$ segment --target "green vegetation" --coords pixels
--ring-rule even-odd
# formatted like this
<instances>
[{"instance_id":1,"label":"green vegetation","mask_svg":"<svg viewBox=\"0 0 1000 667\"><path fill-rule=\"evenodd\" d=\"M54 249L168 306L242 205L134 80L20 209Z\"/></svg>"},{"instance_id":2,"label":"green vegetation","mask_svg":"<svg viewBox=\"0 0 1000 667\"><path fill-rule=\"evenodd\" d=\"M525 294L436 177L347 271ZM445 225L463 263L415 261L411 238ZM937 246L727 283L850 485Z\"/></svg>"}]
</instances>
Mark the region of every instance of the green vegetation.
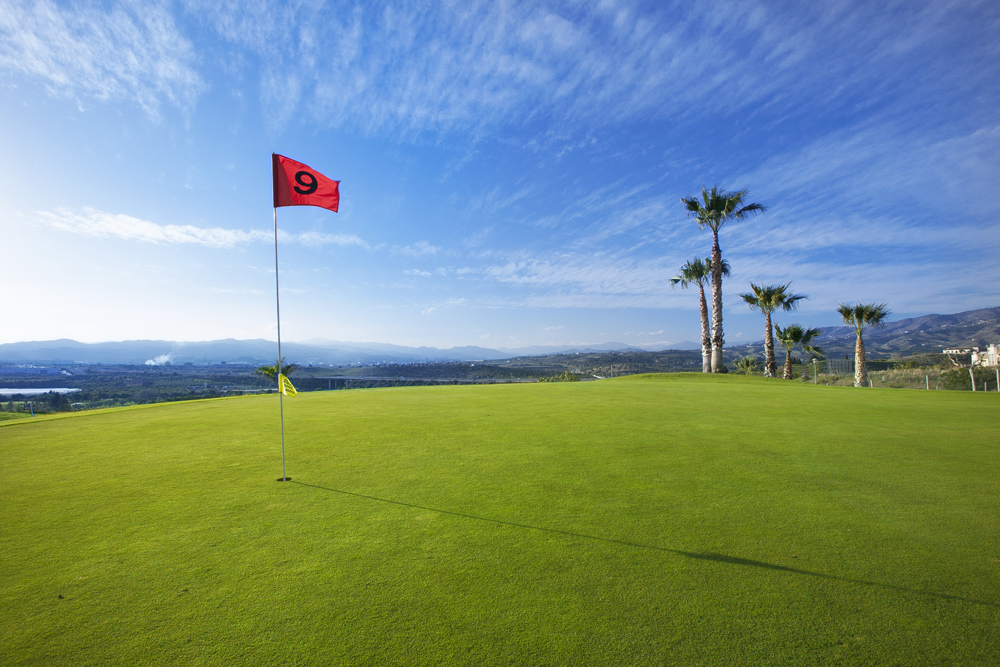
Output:
<instances>
[{"instance_id":1,"label":"green vegetation","mask_svg":"<svg viewBox=\"0 0 1000 667\"><path fill-rule=\"evenodd\" d=\"M775 334L785 350L786 355L783 370L783 379L792 380L792 352L796 346L801 346L804 352L816 355L817 360L822 354L822 349L811 344L812 340L821 334L821 330L814 328L805 328L797 324L789 325L783 329L775 323L774 328Z\"/></svg>"},{"instance_id":2,"label":"green vegetation","mask_svg":"<svg viewBox=\"0 0 1000 667\"><path fill-rule=\"evenodd\" d=\"M546 664L550 665L917 664L1000 664L1000 488L997 395L970 392L868 391L696 373L636 377L597 382L405 388L309 393L284 401L289 482L281 483L277 398L254 396L55 415L0 424L3 524L0 534L0 654L5 665L90 664Z\"/></svg>"},{"instance_id":3,"label":"green vegetation","mask_svg":"<svg viewBox=\"0 0 1000 667\"><path fill-rule=\"evenodd\" d=\"M10 400L19 409L23 409L26 401L32 402L36 412L105 408L170 401L178 401L270 391L275 387L273 381L254 373L251 367L236 365L196 366L186 364L177 366L119 365L110 366L86 365L69 366L71 375L61 375L56 381L50 377L6 376L2 385L14 390L0 398L5 408ZM56 392L34 396L19 394L16 390L21 388L34 389L50 387L55 382L67 388L77 388L79 392L68 393L55 398ZM51 405L52 400L60 400L60 406Z\"/></svg>"},{"instance_id":4,"label":"green vegetation","mask_svg":"<svg viewBox=\"0 0 1000 667\"><path fill-rule=\"evenodd\" d=\"M886 303L869 303L863 304L859 302L853 306L841 302L838 307L838 312L846 324L853 326L856 332L855 361L855 387L863 387L868 384L865 347L863 341L863 332L870 327L878 328L883 327L890 313Z\"/></svg>"},{"instance_id":5,"label":"green vegetation","mask_svg":"<svg viewBox=\"0 0 1000 667\"><path fill-rule=\"evenodd\" d=\"M719 239L720 229L728 223L735 223L766 211L766 206L758 203L746 203L747 189L729 192L717 186L707 191L703 185L701 189L701 202L697 197L681 198L687 212L698 223L699 228L708 227L712 233L711 264L712 308L712 350L711 369L713 373L726 372L723 361L723 347L724 343L722 297L723 260Z\"/></svg>"},{"instance_id":6,"label":"green vegetation","mask_svg":"<svg viewBox=\"0 0 1000 667\"><path fill-rule=\"evenodd\" d=\"M256 375L260 375L268 378L276 384L278 372L277 367L277 362L274 364L260 366L254 371ZM282 356L280 374L286 377L290 377L293 373L299 369L299 364L291 363L286 362Z\"/></svg>"},{"instance_id":7,"label":"green vegetation","mask_svg":"<svg viewBox=\"0 0 1000 667\"><path fill-rule=\"evenodd\" d=\"M765 353L765 377L776 377L776 364L774 350L772 318L772 313L779 308L787 312L795 308L798 301L809 298L803 295L796 295L789 292L790 282L783 285L757 285L751 282L751 292L739 295L752 310L758 310L765 315L765 335L764 339ZM786 373L789 363L786 359Z\"/></svg>"},{"instance_id":8,"label":"green vegetation","mask_svg":"<svg viewBox=\"0 0 1000 667\"><path fill-rule=\"evenodd\" d=\"M745 356L737 359L734 365L736 371L748 375L756 373L761 368L759 363L753 356Z\"/></svg>"},{"instance_id":9,"label":"green vegetation","mask_svg":"<svg viewBox=\"0 0 1000 667\"><path fill-rule=\"evenodd\" d=\"M581 381L580 376L569 371L566 371L561 374L557 375L539 378L538 382L577 382Z\"/></svg>"},{"instance_id":10,"label":"green vegetation","mask_svg":"<svg viewBox=\"0 0 1000 667\"><path fill-rule=\"evenodd\" d=\"M972 390L972 382L974 377L977 390L990 389L997 390L996 369L983 367L973 367L970 374L970 368L954 368L940 374L943 388L957 390Z\"/></svg>"},{"instance_id":11,"label":"green vegetation","mask_svg":"<svg viewBox=\"0 0 1000 667\"><path fill-rule=\"evenodd\" d=\"M672 286L680 285L683 290L692 285L697 285L699 289L701 326L702 366L702 373L711 373L711 344L710 323L704 285L711 279L712 271L712 258L708 257L704 259L697 257L686 262L681 268L679 274L670 280ZM728 261L723 258L721 272L722 276L729 276L731 271Z\"/></svg>"}]
</instances>

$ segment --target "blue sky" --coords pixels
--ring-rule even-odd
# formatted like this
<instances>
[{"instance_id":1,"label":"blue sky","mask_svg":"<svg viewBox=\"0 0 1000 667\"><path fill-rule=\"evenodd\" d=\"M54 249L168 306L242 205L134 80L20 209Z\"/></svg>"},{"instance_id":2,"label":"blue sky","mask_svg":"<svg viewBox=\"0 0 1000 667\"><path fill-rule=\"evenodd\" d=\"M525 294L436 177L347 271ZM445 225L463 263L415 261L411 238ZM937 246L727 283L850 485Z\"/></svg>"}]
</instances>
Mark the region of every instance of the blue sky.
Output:
<instances>
[{"instance_id":1,"label":"blue sky","mask_svg":"<svg viewBox=\"0 0 1000 667\"><path fill-rule=\"evenodd\" d=\"M779 322L833 326L838 301L887 301L896 318L1000 306L1000 4L985 2L470 2L73 2L0 0L0 226L6 285L0 342L70 338L81 340L275 338L270 152L281 153L342 181L340 213L305 207L279 209L283 339L366 341L442 347L596 344L613 341L659 349L700 337L696 292L670 288L669 280L687 259L708 255L712 236L687 217L679 199L709 185L747 189L767 214L722 230L721 244L734 272L725 285L726 342L761 340L764 320L738 301L751 282L786 283L810 298Z\"/></svg>"}]
</instances>

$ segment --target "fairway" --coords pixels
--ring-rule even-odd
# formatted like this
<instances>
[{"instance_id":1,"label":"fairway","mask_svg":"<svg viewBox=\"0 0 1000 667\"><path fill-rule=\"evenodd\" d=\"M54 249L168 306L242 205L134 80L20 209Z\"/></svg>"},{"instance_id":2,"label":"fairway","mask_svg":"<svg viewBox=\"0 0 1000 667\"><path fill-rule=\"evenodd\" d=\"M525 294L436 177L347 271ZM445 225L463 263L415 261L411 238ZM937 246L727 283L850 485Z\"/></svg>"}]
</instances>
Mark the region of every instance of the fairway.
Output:
<instances>
[{"instance_id":1,"label":"fairway","mask_svg":"<svg viewBox=\"0 0 1000 667\"><path fill-rule=\"evenodd\" d=\"M1000 665L1000 394L854 389L746 377L673 374L589 382L405 388L303 393L284 401L288 476L283 484L276 395L157 405L0 423L2 521L0 563L0 665L100 664L503 665L831 665Z\"/></svg>"}]
</instances>

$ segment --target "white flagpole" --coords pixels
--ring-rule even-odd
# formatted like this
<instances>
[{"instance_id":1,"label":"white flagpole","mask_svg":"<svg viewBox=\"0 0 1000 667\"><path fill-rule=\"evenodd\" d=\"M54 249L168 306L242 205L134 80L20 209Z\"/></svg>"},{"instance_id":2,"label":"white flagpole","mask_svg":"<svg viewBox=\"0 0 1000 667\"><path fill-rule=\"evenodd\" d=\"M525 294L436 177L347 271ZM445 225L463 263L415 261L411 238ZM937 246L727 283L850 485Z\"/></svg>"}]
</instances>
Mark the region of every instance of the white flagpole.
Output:
<instances>
[{"instance_id":1,"label":"white flagpole","mask_svg":"<svg viewBox=\"0 0 1000 667\"><path fill-rule=\"evenodd\" d=\"M280 305L278 267L278 235L276 211L276 207L273 208L274 216L275 258L276 307L277 327L278 360L276 367L276 380L278 385L279 403L279 409L281 428L282 470L282 477L277 481L288 481L291 479L286 476L285 463L285 449L283 419L283 396L281 380L281 363L282 359L281 352L280 325Z\"/></svg>"}]
</instances>

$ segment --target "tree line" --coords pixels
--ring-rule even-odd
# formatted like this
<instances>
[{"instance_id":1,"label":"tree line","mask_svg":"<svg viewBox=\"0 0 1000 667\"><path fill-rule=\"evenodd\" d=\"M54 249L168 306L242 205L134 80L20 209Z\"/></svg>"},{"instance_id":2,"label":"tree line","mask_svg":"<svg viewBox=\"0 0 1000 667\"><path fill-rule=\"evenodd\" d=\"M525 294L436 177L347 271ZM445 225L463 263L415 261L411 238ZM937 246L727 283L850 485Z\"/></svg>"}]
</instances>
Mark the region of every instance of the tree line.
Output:
<instances>
[{"instance_id":1,"label":"tree line","mask_svg":"<svg viewBox=\"0 0 1000 667\"><path fill-rule=\"evenodd\" d=\"M697 284L700 293L702 373L727 373L723 360L724 333L723 328L722 279L730 274L730 265L722 256L719 234L723 227L766 212L767 206L747 200L749 190L727 191L717 185L708 190L702 186L701 197L681 197L687 213L702 228L708 227L712 234L711 254L705 258L697 257L686 262L670 283L685 288ZM807 296L790 292L791 282L781 285L760 285L750 282L751 291L739 295L750 308L761 312L765 318L765 353L764 376L776 377L774 342L775 336L785 349L784 379L791 379L792 351L797 347L822 359L822 349L811 343L823 332L793 323L783 328L772 322L772 313L778 310L791 311ZM855 356L855 386L866 386L868 381L863 333L868 327L883 327L890 313L886 303L858 303L854 305L840 303L837 310L845 323L853 327L856 333ZM756 368L756 359L745 357L736 361L737 368L749 372ZM710 320L705 290L706 282L711 286L712 306Z\"/></svg>"}]
</instances>

